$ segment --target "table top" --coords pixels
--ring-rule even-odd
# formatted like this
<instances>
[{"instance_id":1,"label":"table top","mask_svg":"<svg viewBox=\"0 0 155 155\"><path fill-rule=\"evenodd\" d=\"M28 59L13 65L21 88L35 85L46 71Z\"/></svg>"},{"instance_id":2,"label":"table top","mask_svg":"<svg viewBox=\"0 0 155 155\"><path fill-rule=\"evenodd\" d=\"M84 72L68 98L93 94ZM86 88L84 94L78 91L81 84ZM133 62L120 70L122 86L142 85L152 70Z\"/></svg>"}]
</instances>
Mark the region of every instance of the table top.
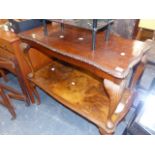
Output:
<instances>
[{"instance_id":1,"label":"table top","mask_svg":"<svg viewBox=\"0 0 155 155\"><path fill-rule=\"evenodd\" d=\"M93 29L93 19L51 19L50 21L59 23L63 23L64 24L73 26L86 29L91 30ZM113 22L113 20L103 19L98 19L97 21L97 25L96 29L97 31L105 27L109 24Z\"/></svg>"},{"instance_id":2,"label":"table top","mask_svg":"<svg viewBox=\"0 0 155 155\"><path fill-rule=\"evenodd\" d=\"M66 26L64 31L62 34L59 24L48 25L48 36L44 35L42 27L37 28L19 34L19 37L25 42L30 41L39 46L41 46L65 57L71 58L78 62L82 62L89 65L94 67L99 70L117 78L125 78L128 74L131 68L140 61L145 52L151 47L144 42L138 41L125 39L117 35L111 34L108 42L104 42L104 37L105 33L101 32L97 33L96 51L92 51L91 47L91 43L92 39L91 32L83 29L79 29L74 27Z\"/></svg>"}]
</instances>

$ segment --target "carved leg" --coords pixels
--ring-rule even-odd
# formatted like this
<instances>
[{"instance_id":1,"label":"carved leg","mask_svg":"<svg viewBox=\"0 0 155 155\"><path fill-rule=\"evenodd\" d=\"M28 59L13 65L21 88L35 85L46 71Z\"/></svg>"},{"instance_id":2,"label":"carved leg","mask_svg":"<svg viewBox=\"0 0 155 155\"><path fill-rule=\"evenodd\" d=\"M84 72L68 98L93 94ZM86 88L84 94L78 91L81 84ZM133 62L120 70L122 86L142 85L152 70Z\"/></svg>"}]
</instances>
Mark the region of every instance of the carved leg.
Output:
<instances>
[{"instance_id":1,"label":"carved leg","mask_svg":"<svg viewBox=\"0 0 155 155\"><path fill-rule=\"evenodd\" d=\"M25 57L24 57L27 63L31 70L31 73L28 74L29 79L30 78L34 77L34 72L32 63L28 53L29 53L30 48L31 48L28 44L24 43L21 43L20 47L21 45L21 49L23 52ZM30 97L32 103L35 103L34 92L33 88L30 86L29 82L27 82L25 83L28 90L28 93Z\"/></svg>"},{"instance_id":2,"label":"carved leg","mask_svg":"<svg viewBox=\"0 0 155 155\"><path fill-rule=\"evenodd\" d=\"M111 131L110 128L107 132L107 130L100 127L99 126L99 131L101 135L112 135L114 131L114 127ZM109 131L109 132L108 133L108 131Z\"/></svg>"},{"instance_id":3,"label":"carved leg","mask_svg":"<svg viewBox=\"0 0 155 155\"><path fill-rule=\"evenodd\" d=\"M124 88L125 90L126 83L126 79L124 80L119 84L117 84L109 80L105 79L104 80L104 86L105 88L107 93L108 93L110 101L109 106L109 110L107 120L106 126L107 130L114 130L115 126L111 119L112 116L115 111L120 100L123 94ZM101 132L103 132L102 129Z\"/></svg>"},{"instance_id":4,"label":"carved leg","mask_svg":"<svg viewBox=\"0 0 155 155\"><path fill-rule=\"evenodd\" d=\"M22 42L21 47L25 57L25 59L31 70L31 73L29 75L30 78L34 77L34 71L31 59L29 55L29 51L31 48L31 46L27 45L29 44L23 43Z\"/></svg>"}]
</instances>

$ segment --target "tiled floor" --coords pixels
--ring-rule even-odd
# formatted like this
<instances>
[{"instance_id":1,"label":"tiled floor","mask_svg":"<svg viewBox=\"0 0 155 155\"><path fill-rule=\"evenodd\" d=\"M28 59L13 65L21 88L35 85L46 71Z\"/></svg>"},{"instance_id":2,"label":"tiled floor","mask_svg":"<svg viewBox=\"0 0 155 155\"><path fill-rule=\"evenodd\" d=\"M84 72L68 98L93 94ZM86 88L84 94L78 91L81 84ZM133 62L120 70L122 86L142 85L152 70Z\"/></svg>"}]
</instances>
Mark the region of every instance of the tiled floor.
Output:
<instances>
[{"instance_id":1,"label":"tiled floor","mask_svg":"<svg viewBox=\"0 0 155 155\"><path fill-rule=\"evenodd\" d=\"M43 92L42 90L38 89L39 93L41 97L41 103L39 106L35 104L28 107L26 107L24 102L15 100L12 100L16 111L17 117L15 120L10 120L11 116L7 109L0 105L0 134L17 134L15 135L23 134L27 135L28 134L39 134L64 135L99 135L99 132L97 127L93 124L75 113L70 110L69 110L52 98ZM134 113L135 109L131 107L130 111L123 121L118 125L117 129L115 134L122 134L126 128L127 124L131 119ZM8 76L10 80L7 84L17 89L21 89L18 86L16 77L11 74L8 75L10 76ZM137 98L134 104L138 103L139 102L139 98ZM0 79L1 83L4 80ZM142 97L144 92L141 92Z\"/></svg>"}]
</instances>

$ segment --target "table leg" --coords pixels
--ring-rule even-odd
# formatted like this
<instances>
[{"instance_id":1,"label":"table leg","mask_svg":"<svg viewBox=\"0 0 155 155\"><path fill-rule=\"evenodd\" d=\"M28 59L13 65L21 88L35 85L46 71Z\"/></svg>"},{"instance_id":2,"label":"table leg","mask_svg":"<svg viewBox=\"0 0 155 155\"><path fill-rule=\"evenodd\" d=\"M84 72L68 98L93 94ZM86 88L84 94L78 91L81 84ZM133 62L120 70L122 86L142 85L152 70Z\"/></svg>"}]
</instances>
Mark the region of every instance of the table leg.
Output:
<instances>
[{"instance_id":1,"label":"table leg","mask_svg":"<svg viewBox=\"0 0 155 155\"><path fill-rule=\"evenodd\" d=\"M29 44L23 43L22 42L21 47L23 52L25 57L24 57L31 70L31 73L28 74L28 77L31 78L29 79L34 78L35 74L32 63L31 59L29 55L29 51L31 47L32 46L27 45ZM33 99L34 101L34 97L35 95L37 99L37 103L40 104L40 97L35 86L36 85L33 85L30 81L29 83L30 91L33 93L32 94L30 93L30 92L28 93L31 94L31 97L32 99L32 95L33 94Z\"/></svg>"},{"instance_id":2,"label":"table leg","mask_svg":"<svg viewBox=\"0 0 155 155\"><path fill-rule=\"evenodd\" d=\"M120 84L117 84L107 79L103 79L105 80L103 81L105 89L109 97L110 101L109 106L109 110L107 119L106 128L110 130L113 130L115 127L114 123L113 123L111 118L115 111L119 102L120 102L121 98L123 94L123 92L125 88L127 80L126 79L122 80Z\"/></svg>"},{"instance_id":3,"label":"table leg","mask_svg":"<svg viewBox=\"0 0 155 155\"><path fill-rule=\"evenodd\" d=\"M34 73L33 65L32 64L31 59L29 55L29 51L31 48L32 47L25 43L22 43L21 46L23 53L25 57L24 57L27 63L31 70L31 73L28 74L28 77L33 78L35 74Z\"/></svg>"}]
</instances>

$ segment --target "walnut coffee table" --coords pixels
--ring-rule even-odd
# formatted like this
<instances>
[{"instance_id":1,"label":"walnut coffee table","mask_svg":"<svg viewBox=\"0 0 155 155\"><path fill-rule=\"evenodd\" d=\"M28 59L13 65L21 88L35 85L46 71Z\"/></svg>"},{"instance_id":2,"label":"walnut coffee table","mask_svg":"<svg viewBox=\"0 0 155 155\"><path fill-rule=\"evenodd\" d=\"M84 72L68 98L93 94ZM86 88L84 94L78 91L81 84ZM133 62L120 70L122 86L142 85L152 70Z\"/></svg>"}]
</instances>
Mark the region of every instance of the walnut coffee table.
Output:
<instances>
[{"instance_id":1,"label":"walnut coffee table","mask_svg":"<svg viewBox=\"0 0 155 155\"><path fill-rule=\"evenodd\" d=\"M127 40L118 36L111 34L108 42L103 42L104 31L97 33L96 47L97 47L95 51L91 49L91 32L86 30L68 26L65 27L65 37L61 37L61 30L58 24L53 24L47 26L48 32L48 36L45 36L42 27L18 34L22 41L22 42L26 43L25 53L28 53L30 48L35 48L54 59L50 64L36 71L34 71L30 60L29 63L32 69L32 73L28 75L28 79L36 85L52 96L62 104L97 125L102 134L112 134L115 130L116 126L127 113L131 105L136 94L134 90L134 87L136 83L143 71L145 62L145 54L150 47L143 42L132 40Z\"/></svg>"}]
</instances>

